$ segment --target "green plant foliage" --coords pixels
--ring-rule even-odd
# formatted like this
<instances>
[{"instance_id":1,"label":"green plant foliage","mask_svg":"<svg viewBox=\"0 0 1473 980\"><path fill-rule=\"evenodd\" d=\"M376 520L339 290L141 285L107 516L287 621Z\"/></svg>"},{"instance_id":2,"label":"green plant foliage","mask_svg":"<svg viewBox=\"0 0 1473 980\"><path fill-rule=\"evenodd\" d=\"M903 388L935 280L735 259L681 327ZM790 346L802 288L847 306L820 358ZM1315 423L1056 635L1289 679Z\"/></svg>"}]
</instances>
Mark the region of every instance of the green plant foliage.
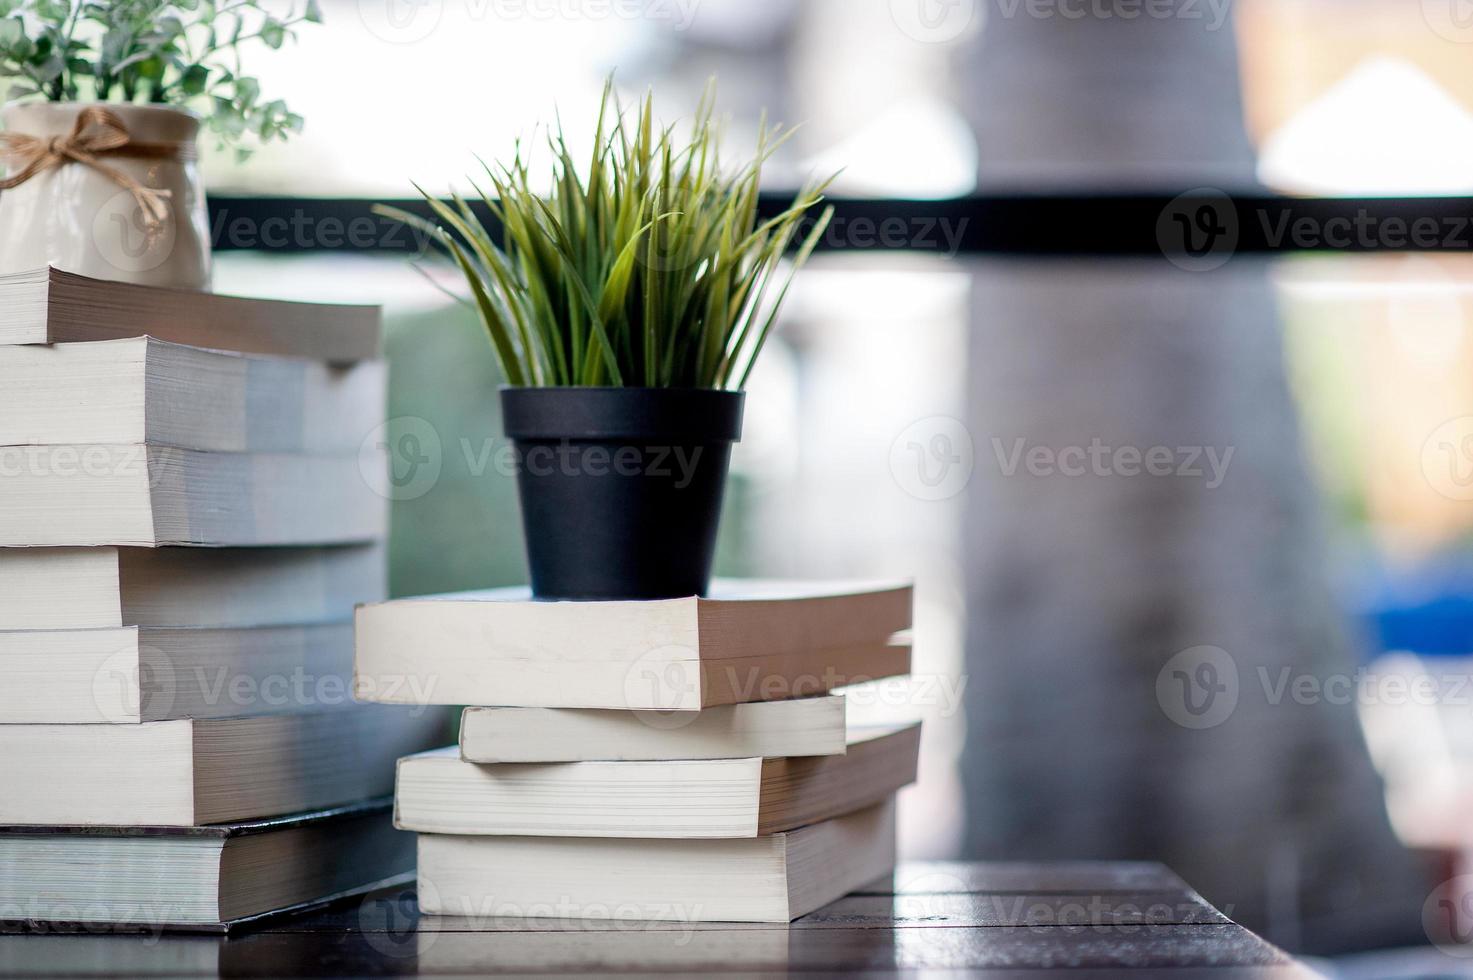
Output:
<instances>
[{"instance_id":1,"label":"green plant foliage","mask_svg":"<svg viewBox=\"0 0 1473 980\"><path fill-rule=\"evenodd\" d=\"M484 163L485 183L469 182L503 229L499 244L459 194L448 203L424 194L437 220L430 222L396 209L379 211L429 231L462 271L505 377L513 385L692 387L741 389L770 332L792 280L826 228L831 208L811 218L829 181L809 183L782 214L760 221L756 209L762 166L788 134L762 124L755 157L733 171L721 167L712 83L701 99L687 141L655 125L651 95L645 97L630 118L606 83L588 167L581 174L567 148L561 124L548 135L554 163L551 190L536 189L521 149L510 164L494 169ZM796 244L788 273L781 275L785 255Z\"/></svg>"},{"instance_id":2,"label":"green plant foliage","mask_svg":"<svg viewBox=\"0 0 1473 980\"><path fill-rule=\"evenodd\" d=\"M263 100L257 80L242 73L240 48L257 42L275 50L293 38L296 25L321 21L317 0L282 15L272 14L260 0L0 0L0 79L10 83L6 98L40 98L56 102L86 100L172 104L198 109L222 144L234 145L248 136L265 143L300 131L303 121L280 100Z\"/></svg>"}]
</instances>

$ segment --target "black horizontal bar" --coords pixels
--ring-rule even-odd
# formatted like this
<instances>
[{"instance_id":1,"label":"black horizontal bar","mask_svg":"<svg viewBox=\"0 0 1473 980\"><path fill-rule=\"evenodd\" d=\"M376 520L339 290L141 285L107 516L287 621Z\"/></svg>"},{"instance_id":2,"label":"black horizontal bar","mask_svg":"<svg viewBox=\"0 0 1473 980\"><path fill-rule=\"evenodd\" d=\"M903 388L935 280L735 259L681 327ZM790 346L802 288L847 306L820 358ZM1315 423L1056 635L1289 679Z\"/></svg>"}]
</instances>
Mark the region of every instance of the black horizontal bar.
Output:
<instances>
[{"instance_id":1,"label":"black horizontal bar","mask_svg":"<svg viewBox=\"0 0 1473 980\"><path fill-rule=\"evenodd\" d=\"M1020 195L938 200L834 199L834 218L818 246L823 250L916 252L948 256L989 254L1121 256L1164 255L1184 265L1207 268L1235 253L1462 251L1473 249L1473 198L1305 198L1195 191L1180 195ZM211 234L216 249L276 252L414 252L426 247L425 235L373 212L374 201L361 199L215 196L210 199ZM759 207L767 216L782 211L790 199L780 194L764 194ZM395 200L381 202L428 218L430 211L423 201ZM495 234L495 223L483 205L473 206Z\"/></svg>"}]
</instances>

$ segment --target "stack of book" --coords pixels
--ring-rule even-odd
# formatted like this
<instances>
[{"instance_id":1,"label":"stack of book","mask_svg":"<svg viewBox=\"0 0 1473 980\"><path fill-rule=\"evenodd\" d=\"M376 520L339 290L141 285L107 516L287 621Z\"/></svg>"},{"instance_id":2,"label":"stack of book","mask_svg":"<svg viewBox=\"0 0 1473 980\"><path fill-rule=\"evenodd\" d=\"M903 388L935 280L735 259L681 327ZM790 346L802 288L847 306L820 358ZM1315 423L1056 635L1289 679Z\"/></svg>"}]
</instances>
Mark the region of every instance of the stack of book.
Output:
<instances>
[{"instance_id":1,"label":"stack of book","mask_svg":"<svg viewBox=\"0 0 1473 980\"><path fill-rule=\"evenodd\" d=\"M352 607L384 597L387 501L371 488L362 467L386 465L382 447L361 444L383 418L386 394L378 309L252 300L96 281L50 269L0 280L0 922L57 921L215 929L393 879L413 869L412 838L394 832L387 813L395 758L436 744L442 720L435 713L352 703Z\"/></svg>"},{"instance_id":2,"label":"stack of book","mask_svg":"<svg viewBox=\"0 0 1473 980\"><path fill-rule=\"evenodd\" d=\"M919 725L846 729L844 697L830 692L839 686L908 673L912 590L905 585L823 586L718 581L710 597L648 601L538 602L517 589L398 600L359 607L356 620L356 682L363 697L410 704L470 704L462 716L459 747L409 756L398 763L395 826L419 833L419 905L430 915L556 917L574 923L603 919L788 922L891 870L895 856L894 794L916 777Z\"/></svg>"}]
</instances>

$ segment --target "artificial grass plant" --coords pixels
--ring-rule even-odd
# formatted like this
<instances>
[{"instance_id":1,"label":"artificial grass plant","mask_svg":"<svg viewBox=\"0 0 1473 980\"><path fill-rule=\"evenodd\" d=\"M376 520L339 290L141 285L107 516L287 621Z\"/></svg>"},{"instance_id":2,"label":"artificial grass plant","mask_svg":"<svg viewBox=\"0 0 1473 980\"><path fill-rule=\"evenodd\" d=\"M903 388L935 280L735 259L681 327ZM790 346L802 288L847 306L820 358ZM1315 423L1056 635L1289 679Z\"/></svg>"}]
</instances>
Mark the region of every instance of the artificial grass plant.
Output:
<instances>
[{"instance_id":1,"label":"artificial grass plant","mask_svg":"<svg viewBox=\"0 0 1473 980\"><path fill-rule=\"evenodd\" d=\"M388 207L380 211L426 230L460 267L507 382L515 386L625 386L742 389L769 334L795 273L811 252L830 219L831 207L813 216L829 180L807 183L782 213L762 221L757 211L761 167L792 131L761 125L754 157L734 169L722 168L719 151L720 127L714 118L714 81L701 97L687 139L655 124L652 95L647 95L630 118L606 82L588 166L581 173L567 147L561 123L547 135L553 162L551 187L537 189L520 145L511 163L495 168L483 163L484 179L469 182L502 229L499 243L460 194L447 203L419 189L433 211L434 222ZM784 275L784 255L797 246Z\"/></svg>"}]
</instances>

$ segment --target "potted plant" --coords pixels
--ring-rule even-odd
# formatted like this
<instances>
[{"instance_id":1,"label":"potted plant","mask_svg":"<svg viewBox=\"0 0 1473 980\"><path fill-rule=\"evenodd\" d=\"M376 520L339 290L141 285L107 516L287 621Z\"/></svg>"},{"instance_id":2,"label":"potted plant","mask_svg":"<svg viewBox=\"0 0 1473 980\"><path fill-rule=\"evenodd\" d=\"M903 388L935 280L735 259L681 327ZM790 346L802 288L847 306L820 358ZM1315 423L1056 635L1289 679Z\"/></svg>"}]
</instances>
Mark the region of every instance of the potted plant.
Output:
<instances>
[{"instance_id":1,"label":"potted plant","mask_svg":"<svg viewBox=\"0 0 1473 980\"><path fill-rule=\"evenodd\" d=\"M51 265L92 276L155 285L207 288L210 276L210 242L195 143L202 124L223 145L240 145L243 138L266 142L299 131L303 121L278 100L263 100L257 80L240 72L239 49L257 42L276 49L292 37L296 24L320 20L316 0L284 16L271 15L259 0L0 0L0 81L7 85L0 152L10 175L0 183L0 274Z\"/></svg>"},{"instance_id":2,"label":"potted plant","mask_svg":"<svg viewBox=\"0 0 1473 980\"><path fill-rule=\"evenodd\" d=\"M740 438L744 387L798 267L803 264L828 222L830 210L813 217L828 181L809 183L782 213L763 220L757 208L761 167L787 135L763 123L754 157L737 168L722 167L712 85L702 98L686 140L655 123L651 95L629 116L606 84L586 170L577 168L560 126L549 134L553 178L546 188L537 187L521 149L509 165L485 168L485 185L470 181L501 234L494 234L461 195L447 202L425 194L436 221L383 209L430 232L458 265L508 384L501 392L504 428L516 452L518 488L533 593L542 598L643 599L703 594L708 586L731 445ZM786 254L796 245L788 274L781 274Z\"/></svg>"}]
</instances>

